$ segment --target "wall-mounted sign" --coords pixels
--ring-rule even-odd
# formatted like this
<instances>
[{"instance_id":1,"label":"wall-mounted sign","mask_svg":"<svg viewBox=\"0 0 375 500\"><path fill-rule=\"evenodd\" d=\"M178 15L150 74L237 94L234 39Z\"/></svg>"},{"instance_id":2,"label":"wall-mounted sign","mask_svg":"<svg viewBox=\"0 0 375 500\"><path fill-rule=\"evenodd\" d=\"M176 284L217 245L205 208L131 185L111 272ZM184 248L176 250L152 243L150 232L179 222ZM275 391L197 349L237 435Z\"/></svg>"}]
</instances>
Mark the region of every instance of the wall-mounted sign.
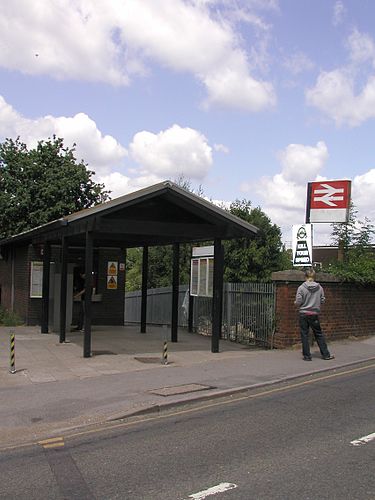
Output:
<instances>
[{"instance_id":1,"label":"wall-mounted sign","mask_svg":"<svg viewBox=\"0 0 375 500\"><path fill-rule=\"evenodd\" d=\"M308 183L307 195L306 222L311 223L343 223L348 221L351 192L351 180L335 180L331 181L312 182Z\"/></svg>"},{"instance_id":2,"label":"wall-mounted sign","mask_svg":"<svg viewBox=\"0 0 375 500\"><path fill-rule=\"evenodd\" d=\"M312 266L312 229L311 224L303 224L299 225L293 225L292 235L292 239L293 265L298 266L307 267Z\"/></svg>"},{"instance_id":3,"label":"wall-mounted sign","mask_svg":"<svg viewBox=\"0 0 375 500\"><path fill-rule=\"evenodd\" d=\"M121 271L125 271L125 263L120 263L119 266L119 270Z\"/></svg>"},{"instance_id":4,"label":"wall-mounted sign","mask_svg":"<svg viewBox=\"0 0 375 500\"><path fill-rule=\"evenodd\" d=\"M118 262L114 261L109 261L107 264L107 275L112 276L117 276L118 272Z\"/></svg>"},{"instance_id":5,"label":"wall-mounted sign","mask_svg":"<svg viewBox=\"0 0 375 500\"><path fill-rule=\"evenodd\" d=\"M117 276L107 276L107 289L113 289L113 290L117 289Z\"/></svg>"},{"instance_id":6,"label":"wall-mounted sign","mask_svg":"<svg viewBox=\"0 0 375 500\"><path fill-rule=\"evenodd\" d=\"M42 298L43 274L43 262L37 261L33 261L31 262L30 285L30 298Z\"/></svg>"},{"instance_id":7,"label":"wall-mounted sign","mask_svg":"<svg viewBox=\"0 0 375 500\"><path fill-rule=\"evenodd\" d=\"M192 257L204 257L213 256L214 254L214 246L212 245L209 246L195 247L192 248Z\"/></svg>"}]
</instances>

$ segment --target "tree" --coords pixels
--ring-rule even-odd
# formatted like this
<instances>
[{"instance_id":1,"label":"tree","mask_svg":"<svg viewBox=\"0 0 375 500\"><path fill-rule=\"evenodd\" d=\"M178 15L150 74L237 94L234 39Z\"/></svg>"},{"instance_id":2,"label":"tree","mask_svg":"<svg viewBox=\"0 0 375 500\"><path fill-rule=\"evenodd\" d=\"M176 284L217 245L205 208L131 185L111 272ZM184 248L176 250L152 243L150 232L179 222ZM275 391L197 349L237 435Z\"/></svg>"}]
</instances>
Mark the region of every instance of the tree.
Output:
<instances>
[{"instance_id":1,"label":"tree","mask_svg":"<svg viewBox=\"0 0 375 500\"><path fill-rule=\"evenodd\" d=\"M371 243L375 234L375 227L366 216L364 221L357 220L358 212L355 207L351 204L348 221L349 222L341 224L332 224L332 240L343 252L343 259L336 262L332 262L325 270L335 275L344 281L356 282L363 284L375 284L375 256L374 249Z\"/></svg>"},{"instance_id":2,"label":"tree","mask_svg":"<svg viewBox=\"0 0 375 500\"><path fill-rule=\"evenodd\" d=\"M7 139L0 145L0 238L4 238L46 223L72 213L106 201L109 197L109 192L104 191L104 185L95 183L92 179L94 172L87 169L87 165L82 161L78 163L74 155L75 148L64 147L63 139L55 137L46 141L39 141L35 148L29 149L19 138L15 140Z\"/></svg>"},{"instance_id":3,"label":"tree","mask_svg":"<svg viewBox=\"0 0 375 500\"><path fill-rule=\"evenodd\" d=\"M225 273L224 277L225 281L230 282L267 281L271 278L271 272L291 268L290 258L285 249L282 243L281 236L281 230L277 225L272 223L268 216L262 211L260 207L252 208L251 201L243 199L234 201L229 208L230 213L256 226L259 230L258 234L251 240L244 239L234 240L224 242L225 252Z\"/></svg>"}]
</instances>

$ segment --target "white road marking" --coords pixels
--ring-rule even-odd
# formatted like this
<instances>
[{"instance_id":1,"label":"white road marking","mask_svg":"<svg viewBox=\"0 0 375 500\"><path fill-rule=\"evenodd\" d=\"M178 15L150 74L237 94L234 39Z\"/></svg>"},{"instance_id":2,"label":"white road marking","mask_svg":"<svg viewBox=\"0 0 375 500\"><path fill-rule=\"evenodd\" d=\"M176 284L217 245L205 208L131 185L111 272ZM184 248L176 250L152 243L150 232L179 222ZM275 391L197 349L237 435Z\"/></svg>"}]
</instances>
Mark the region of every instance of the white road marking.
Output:
<instances>
[{"instance_id":1,"label":"white road marking","mask_svg":"<svg viewBox=\"0 0 375 500\"><path fill-rule=\"evenodd\" d=\"M204 499L209 496L224 492L232 489L237 488L237 485L233 483L220 483L219 485L215 486L212 487L197 493L189 495L189 498L191 498L195 500L200 500Z\"/></svg>"},{"instance_id":2,"label":"white road marking","mask_svg":"<svg viewBox=\"0 0 375 500\"><path fill-rule=\"evenodd\" d=\"M367 443L375 439L375 433L373 433L366 436L360 438L356 440L351 441L350 444L352 444L354 446L359 446Z\"/></svg>"}]
</instances>

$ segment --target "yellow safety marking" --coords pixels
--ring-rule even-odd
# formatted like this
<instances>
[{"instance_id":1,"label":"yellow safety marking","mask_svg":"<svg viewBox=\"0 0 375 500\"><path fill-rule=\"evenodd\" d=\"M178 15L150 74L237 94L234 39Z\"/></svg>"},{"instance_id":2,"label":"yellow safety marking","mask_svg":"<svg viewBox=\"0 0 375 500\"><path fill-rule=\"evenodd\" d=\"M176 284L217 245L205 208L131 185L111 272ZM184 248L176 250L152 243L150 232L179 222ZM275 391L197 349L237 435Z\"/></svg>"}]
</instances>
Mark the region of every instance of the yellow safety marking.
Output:
<instances>
[{"instance_id":1,"label":"yellow safety marking","mask_svg":"<svg viewBox=\"0 0 375 500\"><path fill-rule=\"evenodd\" d=\"M58 437L56 438L51 438L44 440L38 442L38 444L47 449L50 448L61 447L65 445L63 438L64 437Z\"/></svg>"},{"instance_id":2,"label":"yellow safety marking","mask_svg":"<svg viewBox=\"0 0 375 500\"><path fill-rule=\"evenodd\" d=\"M65 446L65 443L63 442L61 443L56 443L48 445L43 445L42 448L45 449L51 449L60 448Z\"/></svg>"}]
</instances>

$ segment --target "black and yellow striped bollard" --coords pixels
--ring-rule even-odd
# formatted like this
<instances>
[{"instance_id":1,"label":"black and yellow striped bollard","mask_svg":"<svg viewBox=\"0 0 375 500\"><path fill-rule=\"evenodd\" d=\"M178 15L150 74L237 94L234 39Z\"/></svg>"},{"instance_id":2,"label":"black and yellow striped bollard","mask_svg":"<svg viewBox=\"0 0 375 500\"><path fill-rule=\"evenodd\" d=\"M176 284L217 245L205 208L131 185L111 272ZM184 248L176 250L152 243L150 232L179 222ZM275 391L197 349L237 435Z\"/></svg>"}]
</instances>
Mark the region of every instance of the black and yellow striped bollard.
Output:
<instances>
[{"instance_id":1,"label":"black and yellow striped bollard","mask_svg":"<svg viewBox=\"0 0 375 500\"><path fill-rule=\"evenodd\" d=\"M10 373L16 373L15 364L15 334L12 332L10 332Z\"/></svg>"},{"instance_id":2,"label":"black and yellow striped bollard","mask_svg":"<svg viewBox=\"0 0 375 500\"><path fill-rule=\"evenodd\" d=\"M163 361L164 365L167 365L168 363L168 343L165 339L163 349Z\"/></svg>"}]
</instances>

